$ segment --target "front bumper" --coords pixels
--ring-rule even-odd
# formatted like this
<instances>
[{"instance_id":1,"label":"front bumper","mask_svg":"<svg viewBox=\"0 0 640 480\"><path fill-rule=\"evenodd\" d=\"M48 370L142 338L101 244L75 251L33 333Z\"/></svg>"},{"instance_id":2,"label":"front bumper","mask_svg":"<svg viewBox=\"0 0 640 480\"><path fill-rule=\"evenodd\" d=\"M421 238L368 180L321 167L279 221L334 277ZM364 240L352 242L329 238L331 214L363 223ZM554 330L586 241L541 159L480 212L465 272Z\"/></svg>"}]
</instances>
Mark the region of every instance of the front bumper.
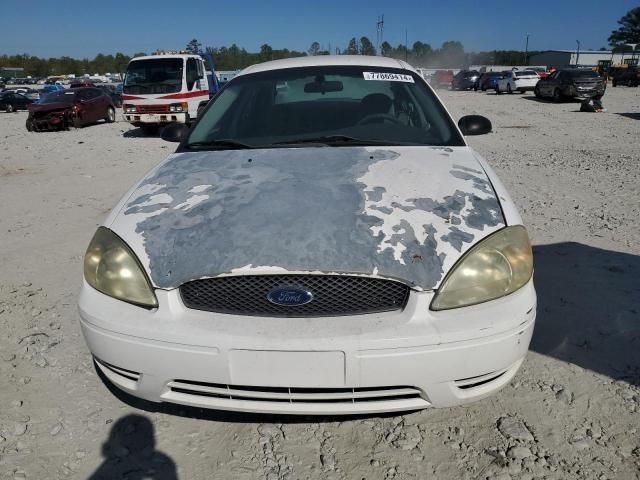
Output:
<instances>
[{"instance_id":1,"label":"front bumper","mask_svg":"<svg viewBox=\"0 0 640 480\"><path fill-rule=\"evenodd\" d=\"M412 410L431 406L448 407L481 399L500 389L513 378L526 355L534 327L536 300L533 282L508 297L479 305L443 312L430 312L431 292L413 293L403 312L344 317L302 318L272 318L226 315L190 310L183 306L178 291L157 291L159 309L149 311L110 298L84 284L79 299L82 332L99 368L113 384L135 396L156 402L168 402L207 408L268 413L323 414L346 414Z\"/></svg>"},{"instance_id":2,"label":"front bumper","mask_svg":"<svg viewBox=\"0 0 640 480\"><path fill-rule=\"evenodd\" d=\"M125 120L131 123L135 126L174 123L188 123L189 119L188 113L168 113L149 114L147 113L124 113Z\"/></svg>"}]
</instances>

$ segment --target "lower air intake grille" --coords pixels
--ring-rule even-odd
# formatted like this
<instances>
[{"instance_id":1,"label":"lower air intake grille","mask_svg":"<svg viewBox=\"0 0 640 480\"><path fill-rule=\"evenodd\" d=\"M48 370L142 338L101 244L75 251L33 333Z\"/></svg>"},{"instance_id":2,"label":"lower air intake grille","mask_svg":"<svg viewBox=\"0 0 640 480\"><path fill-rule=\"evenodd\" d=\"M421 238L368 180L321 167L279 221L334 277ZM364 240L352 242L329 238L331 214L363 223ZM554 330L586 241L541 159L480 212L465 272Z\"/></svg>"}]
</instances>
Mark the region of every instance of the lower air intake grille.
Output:
<instances>
[{"instance_id":1,"label":"lower air intake grille","mask_svg":"<svg viewBox=\"0 0 640 480\"><path fill-rule=\"evenodd\" d=\"M394 281L376 278L341 275L256 275L254 276L234 276L197 280L183 284L180 288L182 300L188 308L221 313L250 316L301 317L341 316L403 310L409 297L409 288L404 284ZM266 296L277 287L294 287L306 290L314 296L308 304L293 306L284 306L271 303Z\"/></svg>"},{"instance_id":2,"label":"lower air intake grille","mask_svg":"<svg viewBox=\"0 0 640 480\"><path fill-rule=\"evenodd\" d=\"M175 380L168 383L170 391L179 394L200 396L231 400L296 403L352 403L382 401L422 400L421 391L414 387L403 386L393 387L347 388L316 388L260 387L230 385L199 382L184 380Z\"/></svg>"}]
</instances>

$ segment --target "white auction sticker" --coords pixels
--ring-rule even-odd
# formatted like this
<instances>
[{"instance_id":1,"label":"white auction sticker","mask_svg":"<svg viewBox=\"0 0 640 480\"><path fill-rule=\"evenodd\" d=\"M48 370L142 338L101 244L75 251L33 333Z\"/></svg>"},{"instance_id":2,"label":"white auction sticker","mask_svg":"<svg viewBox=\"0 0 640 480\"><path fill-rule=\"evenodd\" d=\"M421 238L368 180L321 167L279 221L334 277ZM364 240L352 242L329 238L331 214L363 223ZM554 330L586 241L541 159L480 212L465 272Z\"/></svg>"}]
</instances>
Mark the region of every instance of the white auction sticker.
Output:
<instances>
[{"instance_id":1,"label":"white auction sticker","mask_svg":"<svg viewBox=\"0 0 640 480\"><path fill-rule=\"evenodd\" d=\"M414 79L411 75L395 73L387 72L363 72L363 76L365 80L391 81L394 81L410 83L414 83Z\"/></svg>"}]
</instances>

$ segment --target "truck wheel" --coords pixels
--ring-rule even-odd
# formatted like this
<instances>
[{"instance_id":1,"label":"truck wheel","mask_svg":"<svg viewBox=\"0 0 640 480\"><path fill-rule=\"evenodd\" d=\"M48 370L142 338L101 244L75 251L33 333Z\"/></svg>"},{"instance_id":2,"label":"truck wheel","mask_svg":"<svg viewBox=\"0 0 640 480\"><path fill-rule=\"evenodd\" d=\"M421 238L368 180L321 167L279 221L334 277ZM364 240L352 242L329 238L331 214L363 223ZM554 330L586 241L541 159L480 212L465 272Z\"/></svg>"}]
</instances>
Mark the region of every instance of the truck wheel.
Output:
<instances>
[{"instance_id":1,"label":"truck wheel","mask_svg":"<svg viewBox=\"0 0 640 480\"><path fill-rule=\"evenodd\" d=\"M115 109L112 107L108 107L107 112L107 114L105 118L105 122L108 123L114 123L116 119Z\"/></svg>"},{"instance_id":2,"label":"truck wheel","mask_svg":"<svg viewBox=\"0 0 640 480\"><path fill-rule=\"evenodd\" d=\"M143 125L140 127L145 135L150 136L157 135L157 134L159 130L159 125L153 124L149 124L147 125Z\"/></svg>"}]
</instances>

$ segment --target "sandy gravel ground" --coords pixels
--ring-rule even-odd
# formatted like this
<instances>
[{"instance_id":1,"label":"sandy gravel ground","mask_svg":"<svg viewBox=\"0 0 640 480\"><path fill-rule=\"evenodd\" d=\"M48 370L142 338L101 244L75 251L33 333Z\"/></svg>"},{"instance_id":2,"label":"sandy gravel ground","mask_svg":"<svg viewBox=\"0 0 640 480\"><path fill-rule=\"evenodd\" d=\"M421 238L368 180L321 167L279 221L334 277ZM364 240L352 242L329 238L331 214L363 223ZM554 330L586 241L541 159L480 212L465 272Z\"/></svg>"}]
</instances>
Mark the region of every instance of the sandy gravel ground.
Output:
<instances>
[{"instance_id":1,"label":"sandy gravel ground","mask_svg":"<svg viewBox=\"0 0 640 480\"><path fill-rule=\"evenodd\" d=\"M30 479L87 478L97 471L106 478L217 479L424 479L640 479L640 88L610 88L604 99L609 112L602 114L578 113L578 103L540 103L531 95L501 95L467 92L440 92L453 114L482 113L494 121L494 133L471 139L471 144L490 161L510 191L526 222L535 245L539 311L532 347L523 368L511 384L495 396L466 407L354 419L259 417L154 405L115 395L99 380L80 333L75 303L82 271L82 255L97 225L131 184L174 148L158 138L145 138L125 123L98 125L62 133L26 133L24 113L0 115L0 479Z\"/></svg>"}]
</instances>

